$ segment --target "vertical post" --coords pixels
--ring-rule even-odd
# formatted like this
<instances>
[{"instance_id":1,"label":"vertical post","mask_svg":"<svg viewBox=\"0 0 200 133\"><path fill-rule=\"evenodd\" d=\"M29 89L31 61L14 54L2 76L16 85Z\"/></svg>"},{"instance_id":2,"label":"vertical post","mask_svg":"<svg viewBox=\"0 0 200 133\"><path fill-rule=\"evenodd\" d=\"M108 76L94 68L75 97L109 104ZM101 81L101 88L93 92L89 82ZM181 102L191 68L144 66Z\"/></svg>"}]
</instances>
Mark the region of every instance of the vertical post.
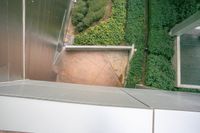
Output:
<instances>
[{"instance_id":1,"label":"vertical post","mask_svg":"<svg viewBox=\"0 0 200 133\"><path fill-rule=\"evenodd\" d=\"M26 70L26 66L25 61L26 63L25 58L26 60L25 56L26 52L25 51L25 17L26 13L25 15L26 9L25 3L26 5L25 1L27 0L23 0L22 2L23 6L22 5L23 10L22 8L22 15L23 13L22 17L23 21L22 19L23 27L23 79L27 78L26 77L26 73L25 75Z\"/></svg>"}]
</instances>

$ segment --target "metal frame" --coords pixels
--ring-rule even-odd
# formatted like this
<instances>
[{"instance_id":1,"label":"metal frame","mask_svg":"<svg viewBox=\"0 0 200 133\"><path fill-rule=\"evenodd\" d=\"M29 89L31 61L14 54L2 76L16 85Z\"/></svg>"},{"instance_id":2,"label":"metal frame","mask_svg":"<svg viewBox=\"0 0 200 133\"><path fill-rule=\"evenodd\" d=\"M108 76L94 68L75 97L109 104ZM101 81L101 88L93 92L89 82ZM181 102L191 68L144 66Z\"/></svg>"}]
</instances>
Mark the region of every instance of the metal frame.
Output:
<instances>
[{"instance_id":1,"label":"metal frame","mask_svg":"<svg viewBox=\"0 0 200 133\"><path fill-rule=\"evenodd\" d=\"M25 75L26 75L25 71L26 72L25 68L26 70L26 64L25 59L26 61L25 54L25 45L26 41L25 43L26 39L25 41L26 36L25 33L25 28L26 24L25 21L26 23L25 19L26 15L25 17L26 13L24 12L26 12L26 8L25 3L26 5L26 0L23 0L22 4L23 4L22 8L23 7L22 11L23 17L22 15L23 22L22 20L23 24L23 79L27 78L26 77Z\"/></svg>"},{"instance_id":2,"label":"metal frame","mask_svg":"<svg viewBox=\"0 0 200 133\"><path fill-rule=\"evenodd\" d=\"M174 26L169 33L169 35L174 36L176 36L176 41L177 39L176 43L177 51L176 50L177 54L176 56L177 62L177 87L188 88L196 89L200 89L200 86L196 85L182 84L181 81L181 58L180 43L180 39L181 35L182 35L188 31L200 25L200 11L198 11L198 12L188 18L182 22Z\"/></svg>"}]
</instances>

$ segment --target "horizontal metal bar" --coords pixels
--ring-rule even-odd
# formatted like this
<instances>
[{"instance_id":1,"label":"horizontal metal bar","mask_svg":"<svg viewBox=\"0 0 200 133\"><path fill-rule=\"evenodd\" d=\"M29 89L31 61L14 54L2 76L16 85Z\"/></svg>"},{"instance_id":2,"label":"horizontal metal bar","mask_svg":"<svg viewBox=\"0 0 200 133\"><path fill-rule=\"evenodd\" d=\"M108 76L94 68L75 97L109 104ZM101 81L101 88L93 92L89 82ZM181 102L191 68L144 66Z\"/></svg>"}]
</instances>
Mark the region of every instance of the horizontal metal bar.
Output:
<instances>
[{"instance_id":1,"label":"horizontal metal bar","mask_svg":"<svg viewBox=\"0 0 200 133\"><path fill-rule=\"evenodd\" d=\"M90 45L81 46L67 45L66 47L65 45L65 50L69 51L70 50L75 50L73 51L78 50L110 50L114 51L119 50L125 50L130 51L135 47L129 46L88 46Z\"/></svg>"}]
</instances>

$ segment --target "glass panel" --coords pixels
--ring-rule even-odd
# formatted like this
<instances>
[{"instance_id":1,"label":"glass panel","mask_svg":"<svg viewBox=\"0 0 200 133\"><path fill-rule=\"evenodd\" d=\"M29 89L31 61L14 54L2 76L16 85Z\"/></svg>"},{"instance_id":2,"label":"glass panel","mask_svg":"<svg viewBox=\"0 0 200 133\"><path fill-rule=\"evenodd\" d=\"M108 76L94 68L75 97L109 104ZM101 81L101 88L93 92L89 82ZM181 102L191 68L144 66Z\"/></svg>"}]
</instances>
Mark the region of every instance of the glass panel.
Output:
<instances>
[{"instance_id":1,"label":"glass panel","mask_svg":"<svg viewBox=\"0 0 200 133\"><path fill-rule=\"evenodd\" d=\"M61 28L62 23L65 12L65 10L68 10L69 2L71 0L26 0L26 78L31 79L38 80L42 80L55 81L56 79L56 75L53 70L53 60L56 49L56 47L58 44L58 39Z\"/></svg>"},{"instance_id":2,"label":"glass panel","mask_svg":"<svg viewBox=\"0 0 200 133\"><path fill-rule=\"evenodd\" d=\"M0 49L0 81L7 81L11 80L20 79L22 78L22 1L20 0L0 0Z\"/></svg>"},{"instance_id":3,"label":"glass panel","mask_svg":"<svg viewBox=\"0 0 200 133\"><path fill-rule=\"evenodd\" d=\"M0 81L7 81L8 79L8 38L7 40L8 34L8 28L7 30L8 25L7 20L8 22L8 11L7 13L8 7L8 1L6 0L1 0L0 3L0 17L1 15L0 20Z\"/></svg>"},{"instance_id":4,"label":"glass panel","mask_svg":"<svg viewBox=\"0 0 200 133\"><path fill-rule=\"evenodd\" d=\"M8 12L8 20L9 24L8 29L9 50L9 76L10 80L15 80L22 79L23 75L23 41L22 43L23 37L23 29L22 24L23 26L22 19L22 0L7 0L9 1Z\"/></svg>"},{"instance_id":5,"label":"glass panel","mask_svg":"<svg viewBox=\"0 0 200 133\"><path fill-rule=\"evenodd\" d=\"M190 32L181 36L181 84L196 85L200 85L200 31L199 31L196 29L195 29Z\"/></svg>"}]
</instances>

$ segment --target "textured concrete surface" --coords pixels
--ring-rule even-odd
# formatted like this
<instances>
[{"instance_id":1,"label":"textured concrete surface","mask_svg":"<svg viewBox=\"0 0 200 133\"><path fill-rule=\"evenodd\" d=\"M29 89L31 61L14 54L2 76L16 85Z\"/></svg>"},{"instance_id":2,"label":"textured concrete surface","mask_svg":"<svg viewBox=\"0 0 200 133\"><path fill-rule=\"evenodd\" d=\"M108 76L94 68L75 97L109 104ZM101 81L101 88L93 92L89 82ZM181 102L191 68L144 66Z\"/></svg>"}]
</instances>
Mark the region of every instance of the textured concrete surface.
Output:
<instances>
[{"instance_id":1,"label":"textured concrete surface","mask_svg":"<svg viewBox=\"0 0 200 133\"><path fill-rule=\"evenodd\" d=\"M124 81L125 74L128 61L128 52L122 51L123 52L118 51L114 51L110 52L106 51L102 52L98 51L77 51L79 52L73 51L68 51L64 53L63 52L59 65L58 63L59 68L57 70L58 75L57 76L57 81L60 82L64 82L80 84L98 85L109 86L122 86Z\"/></svg>"}]
</instances>

